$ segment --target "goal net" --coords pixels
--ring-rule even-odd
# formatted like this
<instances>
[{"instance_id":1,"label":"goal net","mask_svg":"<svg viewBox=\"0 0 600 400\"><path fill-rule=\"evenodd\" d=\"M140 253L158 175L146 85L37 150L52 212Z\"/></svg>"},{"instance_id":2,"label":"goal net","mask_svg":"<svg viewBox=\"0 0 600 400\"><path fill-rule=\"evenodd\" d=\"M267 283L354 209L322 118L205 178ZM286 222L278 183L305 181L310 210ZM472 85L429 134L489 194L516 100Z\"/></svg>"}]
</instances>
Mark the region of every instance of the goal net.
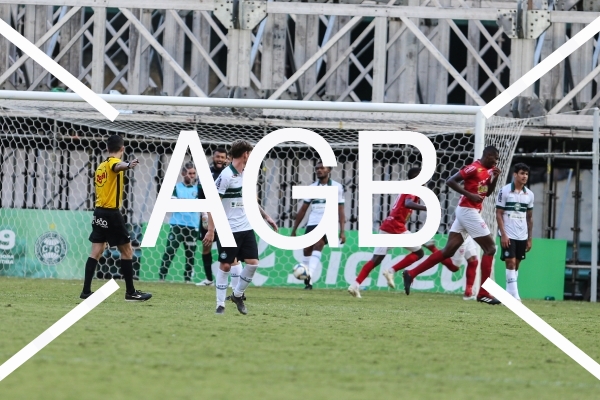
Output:
<instances>
[{"instance_id":1,"label":"goal net","mask_svg":"<svg viewBox=\"0 0 600 400\"><path fill-rule=\"evenodd\" d=\"M119 133L125 138L125 160L136 158L141 162L135 170L126 171L123 211L134 249L134 268L137 279L151 281L159 280L170 232L171 213L166 216L155 247L141 249L140 244L179 134L183 130L197 130L210 164L213 151L219 146L227 146L235 139L243 138L255 143L267 134L281 128L298 127L317 132L331 145L339 165L331 171L331 178L344 186L346 243L340 248L325 247L319 267L313 274L314 288L346 288L355 278L362 265L372 257L372 248L360 248L358 244L358 131L418 131L428 136L436 148L437 160L435 173L428 185L438 195L442 210L442 219L435 239L438 249L444 246L459 196L445 185L445 180L474 158L475 115L312 110L119 104L115 106L122 113L112 123L84 102L65 102L0 100L0 202L0 275L6 276L81 279L90 249L89 235L95 199L94 174L96 167L106 156L105 140L110 134ZM315 166L319 156L309 145L291 141L271 150L263 162L257 189L260 205L274 218L284 235L289 235L302 200L292 200L292 186L308 185L316 180ZM259 239L260 264L253 285L302 287L291 273L293 266L303 260L303 251L279 250ZM410 146L381 144L372 153L374 181L404 180L410 168L420 165L421 157L417 149ZM486 122L485 145L493 144L500 149L502 174L498 187L506 180L513 153L524 122L520 120L493 117ZM166 281L183 282L187 275L196 284L205 278L201 242L195 237L187 237L175 252L166 274ZM466 261L462 259L460 271L454 274L439 264L414 282L414 290L462 294ZM107 248L100 259L97 278L119 277L119 251L115 248ZM375 231L387 215L395 199L395 195L375 194L372 214ZM493 200L491 196L485 203L484 216L492 231L497 231ZM379 267L364 284L370 289L387 289ZM391 250L382 265L389 268L407 254L405 250L398 248ZM425 220L425 212L414 212L408 224L410 231L420 230ZM218 267L216 246L212 248L212 271ZM193 274L185 273L191 251L193 256ZM184 243L197 246L186 255ZM306 217L297 234L304 233ZM397 287L401 287L399 273Z\"/></svg>"}]
</instances>

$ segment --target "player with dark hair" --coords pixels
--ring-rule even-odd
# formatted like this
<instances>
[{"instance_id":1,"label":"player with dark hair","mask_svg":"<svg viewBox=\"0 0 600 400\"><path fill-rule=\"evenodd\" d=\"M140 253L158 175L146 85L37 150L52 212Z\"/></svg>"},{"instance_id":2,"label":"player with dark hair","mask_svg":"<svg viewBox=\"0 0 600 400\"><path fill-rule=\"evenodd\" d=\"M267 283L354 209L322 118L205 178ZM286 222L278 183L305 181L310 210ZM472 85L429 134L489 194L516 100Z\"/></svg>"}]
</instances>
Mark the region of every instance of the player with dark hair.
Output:
<instances>
[{"instance_id":1,"label":"player with dark hair","mask_svg":"<svg viewBox=\"0 0 600 400\"><path fill-rule=\"evenodd\" d=\"M409 295L411 285L415 277L433 267L438 263L454 255L464 241L467 235L471 236L481 247L484 253L481 264L481 282L484 283L491 275L493 259L496 249L495 241L481 215L484 199L494 191L497 183L497 179L501 172L496 166L499 156L499 150L493 146L488 146L483 151L482 158L469 165L464 166L461 170L446 181L449 187L462 195L455 211L455 219L450 230L447 243L444 249L437 251L412 270L403 272L403 277L405 292ZM477 301L492 305L501 304L498 300L493 297L483 287L479 290ZM464 180L464 187L460 185Z\"/></svg>"},{"instance_id":2,"label":"player with dark hair","mask_svg":"<svg viewBox=\"0 0 600 400\"><path fill-rule=\"evenodd\" d=\"M186 262L184 276L185 283L191 282L193 276L195 260L195 256L200 218L198 212L173 212L170 221L170 230L167 241L165 252L162 259L159 278L160 281L165 281L171 263L175 254L182 243L184 244ZM196 183L197 174L195 166L192 162L186 162L181 171L183 181L176 184L172 194L172 198L177 199L194 199L198 197L198 187Z\"/></svg>"},{"instance_id":3,"label":"player with dark hair","mask_svg":"<svg viewBox=\"0 0 600 400\"><path fill-rule=\"evenodd\" d=\"M123 137L116 135L111 135L107 141L108 157L97 168L95 175L95 181L96 199L92 222L92 232L89 237L92 247L91 253L86 263L83 289L80 295L80 299L86 299L92 294L91 285L98 261L105 249L107 241L110 247L117 246L120 253L120 268L126 284L125 301L146 301L153 296L149 293L145 293L135 289L133 281L133 268L132 261L133 251L130 240L130 235L127 230L123 216L120 211L123 199L124 171L134 168L139 164L137 159L127 162L121 160L125 150Z\"/></svg>"},{"instance_id":4,"label":"player with dark hair","mask_svg":"<svg viewBox=\"0 0 600 400\"><path fill-rule=\"evenodd\" d=\"M506 185L499 191L496 203L496 217L501 237L501 245L502 249L501 260L505 261L506 267L506 291L516 299L520 300L517 283L518 271L521 261L525 259L532 246L533 213L534 201L534 193L526 188L530 169L526 164L518 163L513 168L513 178L511 183Z\"/></svg>"},{"instance_id":5,"label":"player with dark hair","mask_svg":"<svg viewBox=\"0 0 600 400\"><path fill-rule=\"evenodd\" d=\"M212 265L213 261L212 254L212 243L205 245L203 242L202 254L202 258L205 275L205 279L195 285L200 286L210 286L214 284L214 280L212 270ZM220 146L214 150L212 157L212 164L210 165L210 169L214 182L228 164L226 147ZM208 213L201 213L201 222L199 239L201 242L207 233L208 221ZM200 182L198 184L198 199L205 199L204 191ZM234 268L233 264L231 273L238 276L241 271L241 265L238 263ZM215 240L217 234L215 232Z\"/></svg>"},{"instance_id":6,"label":"player with dark hair","mask_svg":"<svg viewBox=\"0 0 600 400\"><path fill-rule=\"evenodd\" d=\"M309 186L335 186L338 190L338 201L339 237L340 244L344 244L346 239L344 230L345 222L345 213L344 206L345 202L344 195L344 187L338 182L331 179L331 167L325 167L321 161L318 161L315 167L315 171L317 180ZM296 236L298 228L305 216L309 206L311 207L309 217L305 231L306 234L314 230L321 220L324 214L326 204L325 199L305 199L295 219L292 231L290 236ZM311 290L314 280L312 280L313 274L317 268L321 260L322 250L327 243L327 238L325 236L316 243L304 249L304 257L303 264L308 268L309 276L305 281L305 289Z\"/></svg>"},{"instance_id":7,"label":"player with dark hair","mask_svg":"<svg viewBox=\"0 0 600 400\"><path fill-rule=\"evenodd\" d=\"M426 211L426 206L419 204L419 198L411 194L402 194L397 197L388 216L383 222L380 227L379 234L403 234L410 233L407 228L406 224L414 210ZM391 248L385 247L376 247L374 251L372 259L363 266L354 283L348 288L348 292L353 296L357 298L361 298L360 291L360 286L374 268L381 264ZM421 246L405 247L410 253L391 268L383 272L383 274L391 288L395 288L394 277L394 273L398 271L406 268L422 258L424 253ZM411 168L408 172L408 179L414 179L420 172L420 168ZM446 267L454 272L459 269L449 262ZM425 246L434 246L432 241Z\"/></svg>"},{"instance_id":8,"label":"player with dark hair","mask_svg":"<svg viewBox=\"0 0 600 400\"><path fill-rule=\"evenodd\" d=\"M244 208L242 191L243 187L243 176L245 167L253 147L250 143L244 140L237 140L232 143L230 154L232 158L231 164L222 171L215 184L222 201L227 218L236 243L236 247L223 247L218 237L217 243L220 265L216 278L216 291L217 303L216 314L224 314L226 295L231 265L236 260L244 261L245 266L241 273L240 278L230 298L241 314L248 314L243 298L245 291L251 282L258 267L258 247L255 234L247 218ZM204 245L210 245L214 238L215 225L212 217L209 213L208 230L203 240ZM261 215L276 232L277 226L261 207L259 207Z\"/></svg>"}]
</instances>

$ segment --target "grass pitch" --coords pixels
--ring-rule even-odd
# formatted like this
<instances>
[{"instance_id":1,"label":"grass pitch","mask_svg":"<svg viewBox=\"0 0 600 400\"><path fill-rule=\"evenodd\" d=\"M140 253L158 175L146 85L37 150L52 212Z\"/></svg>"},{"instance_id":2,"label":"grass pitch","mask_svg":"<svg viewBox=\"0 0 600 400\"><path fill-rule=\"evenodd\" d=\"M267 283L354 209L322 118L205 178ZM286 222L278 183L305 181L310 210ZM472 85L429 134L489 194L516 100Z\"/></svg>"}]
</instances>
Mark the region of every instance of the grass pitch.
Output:
<instances>
[{"instance_id":1,"label":"grass pitch","mask_svg":"<svg viewBox=\"0 0 600 400\"><path fill-rule=\"evenodd\" d=\"M5 399L212 399L487 399L595 399L600 395L600 382L506 308L462 301L462 297L417 293L365 291L362 299L354 299L344 291L256 288L247 290L249 315L241 316L230 302L224 316L215 316L215 289L191 285L138 283L138 288L153 292L154 298L143 304L124 303L124 282L119 281L119 290L0 383L0 398ZM77 305L82 282L0 278L0 363L4 362ZM599 305L590 303L525 301L526 305L595 360L600 360L600 346L597 339L600 330ZM93 290L105 282L94 281Z\"/></svg>"}]
</instances>

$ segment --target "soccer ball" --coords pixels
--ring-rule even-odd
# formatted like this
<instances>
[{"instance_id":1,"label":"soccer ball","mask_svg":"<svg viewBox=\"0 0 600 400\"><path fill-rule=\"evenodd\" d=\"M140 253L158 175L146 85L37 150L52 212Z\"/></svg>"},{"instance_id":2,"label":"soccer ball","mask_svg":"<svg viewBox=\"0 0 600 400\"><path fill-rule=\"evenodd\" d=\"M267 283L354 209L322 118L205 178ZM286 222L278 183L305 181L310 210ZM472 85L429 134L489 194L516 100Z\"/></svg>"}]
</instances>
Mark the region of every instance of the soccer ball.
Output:
<instances>
[{"instance_id":1,"label":"soccer ball","mask_svg":"<svg viewBox=\"0 0 600 400\"><path fill-rule=\"evenodd\" d=\"M304 280L308 278L309 276L309 272L307 267L301 263L296 265L295 264L293 271L293 275L299 280Z\"/></svg>"}]
</instances>

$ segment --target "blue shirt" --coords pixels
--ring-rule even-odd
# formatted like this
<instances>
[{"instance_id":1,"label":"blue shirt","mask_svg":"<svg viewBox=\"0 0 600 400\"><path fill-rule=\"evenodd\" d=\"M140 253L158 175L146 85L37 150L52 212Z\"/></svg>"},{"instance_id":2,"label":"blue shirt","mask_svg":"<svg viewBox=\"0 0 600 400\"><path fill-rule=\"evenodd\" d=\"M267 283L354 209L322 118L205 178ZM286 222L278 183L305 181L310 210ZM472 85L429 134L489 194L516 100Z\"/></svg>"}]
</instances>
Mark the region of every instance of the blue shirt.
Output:
<instances>
[{"instance_id":1,"label":"blue shirt","mask_svg":"<svg viewBox=\"0 0 600 400\"><path fill-rule=\"evenodd\" d=\"M197 212L174 212L169 223L172 225L177 225L190 227L198 230L200 222L200 214ZM198 195L198 186L194 184L190 186L186 186L183 182L178 182L175 187L172 196L181 199L196 199Z\"/></svg>"}]
</instances>

